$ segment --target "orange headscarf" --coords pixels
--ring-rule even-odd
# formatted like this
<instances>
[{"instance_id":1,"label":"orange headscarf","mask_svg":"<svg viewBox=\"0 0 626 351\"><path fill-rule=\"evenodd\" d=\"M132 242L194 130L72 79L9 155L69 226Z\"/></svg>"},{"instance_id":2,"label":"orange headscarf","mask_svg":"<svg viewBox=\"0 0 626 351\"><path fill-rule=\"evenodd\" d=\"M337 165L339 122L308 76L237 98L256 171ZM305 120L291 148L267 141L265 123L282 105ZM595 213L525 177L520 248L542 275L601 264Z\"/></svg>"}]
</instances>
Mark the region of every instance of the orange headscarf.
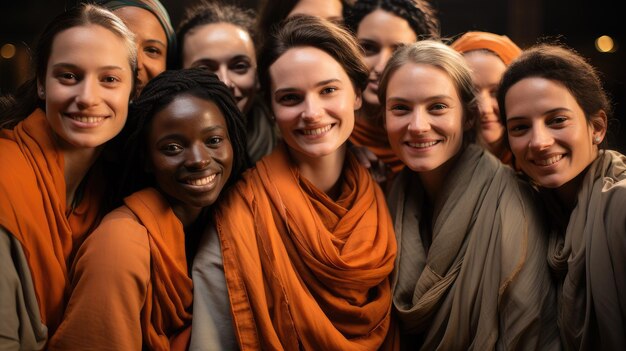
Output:
<instances>
[{"instance_id":1,"label":"orange headscarf","mask_svg":"<svg viewBox=\"0 0 626 351\"><path fill-rule=\"evenodd\" d=\"M66 187L64 173L64 159L54 142L54 135L42 110L36 110L33 114L21 122L12 130L1 130L0 135L0 164L6 165L0 179L0 225L8 230L21 244L26 258L28 262L43 323L47 326L49 335L53 334L61 321L65 307L68 285L68 268L71 264L70 260L75 250L98 221L100 197L102 193L95 179L89 182L79 206L71 211L66 206Z\"/></svg>"},{"instance_id":2,"label":"orange headscarf","mask_svg":"<svg viewBox=\"0 0 626 351\"><path fill-rule=\"evenodd\" d=\"M495 53L507 66L516 58L521 54L522 50L512 41L506 35L498 35L493 33L476 31L471 31L464 34L452 43L451 47L457 51L463 53L474 50L486 49Z\"/></svg>"},{"instance_id":3,"label":"orange headscarf","mask_svg":"<svg viewBox=\"0 0 626 351\"><path fill-rule=\"evenodd\" d=\"M382 192L365 170L352 155L348 155L343 172L343 182L339 199L334 201L301 176L290 160L285 147L281 145L270 155L262 159L226 197L216 214L216 224L221 241L224 266L236 333L241 350L374 350L387 347L386 338L395 331L391 326L391 291L388 276L392 270L396 253L396 244L391 221Z\"/></svg>"}]
</instances>

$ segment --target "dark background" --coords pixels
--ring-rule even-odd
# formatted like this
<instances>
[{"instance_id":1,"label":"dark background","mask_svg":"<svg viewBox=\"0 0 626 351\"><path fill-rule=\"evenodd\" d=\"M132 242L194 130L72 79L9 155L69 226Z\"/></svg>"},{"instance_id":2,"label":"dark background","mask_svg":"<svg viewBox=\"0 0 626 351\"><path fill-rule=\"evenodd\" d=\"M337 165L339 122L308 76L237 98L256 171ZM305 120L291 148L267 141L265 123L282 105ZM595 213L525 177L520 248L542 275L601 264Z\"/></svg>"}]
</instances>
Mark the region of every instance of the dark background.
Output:
<instances>
[{"instance_id":1,"label":"dark background","mask_svg":"<svg viewBox=\"0 0 626 351\"><path fill-rule=\"evenodd\" d=\"M615 121L610 125L609 146L626 154L626 27L622 12L615 10L616 2L612 0L598 0L592 1L570 0L433 0L431 2L438 12L444 37L452 37L469 30L482 30L507 35L524 49L543 38L559 38L561 42L575 49L589 60L600 71L607 90L611 95L615 106ZM73 0L27 0L15 1L1 0L0 5L0 46L12 42L18 49L16 55L10 59L0 58L0 93L9 93L30 74L27 47L32 46L41 30L54 16L62 11ZM186 6L193 4L196 0L161 0L169 12L175 29ZM595 39L602 35L610 35L618 45L617 50L611 53L600 53L595 48ZM234 3L255 8L258 1L242 0Z\"/></svg>"}]
</instances>

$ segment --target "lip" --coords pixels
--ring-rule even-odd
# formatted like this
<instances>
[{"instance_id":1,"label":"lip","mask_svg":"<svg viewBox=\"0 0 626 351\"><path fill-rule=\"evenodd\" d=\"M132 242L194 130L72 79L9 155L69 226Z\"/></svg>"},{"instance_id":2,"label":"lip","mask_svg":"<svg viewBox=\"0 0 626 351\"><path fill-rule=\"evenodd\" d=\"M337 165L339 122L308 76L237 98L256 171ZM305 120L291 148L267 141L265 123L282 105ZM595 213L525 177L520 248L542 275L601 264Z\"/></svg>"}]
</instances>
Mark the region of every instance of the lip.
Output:
<instances>
[{"instance_id":1,"label":"lip","mask_svg":"<svg viewBox=\"0 0 626 351\"><path fill-rule=\"evenodd\" d=\"M547 155L540 157L536 157L529 160L534 166L543 169L549 169L557 167L560 163L567 155L566 153L556 153Z\"/></svg>"},{"instance_id":2,"label":"lip","mask_svg":"<svg viewBox=\"0 0 626 351\"><path fill-rule=\"evenodd\" d=\"M210 174L196 175L183 178L178 181L186 188L194 192L206 192L211 190L216 187L219 173L212 173Z\"/></svg>"},{"instance_id":3,"label":"lip","mask_svg":"<svg viewBox=\"0 0 626 351\"><path fill-rule=\"evenodd\" d=\"M418 153L427 152L431 150L444 141L440 139L421 139L415 140L406 141L402 144L411 152L416 152Z\"/></svg>"},{"instance_id":4,"label":"lip","mask_svg":"<svg viewBox=\"0 0 626 351\"><path fill-rule=\"evenodd\" d=\"M331 123L323 125L309 126L305 128L301 128L296 131L302 136L309 139L318 139L323 137L329 133L333 129L335 125L334 123Z\"/></svg>"},{"instance_id":5,"label":"lip","mask_svg":"<svg viewBox=\"0 0 626 351\"><path fill-rule=\"evenodd\" d=\"M63 117L69 119L73 125L79 128L95 128L100 126L110 117L107 115L96 114L76 113L62 113Z\"/></svg>"},{"instance_id":6,"label":"lip","mask_svg":"<svg viewBox=\"0 0 626 351\"><path fill-rule=\"evenodd\" d=\"M379 81L377 80L369 80L368 83L367 87L375 92L377 92L379 87Z\"/></svg>"}]
</instances>

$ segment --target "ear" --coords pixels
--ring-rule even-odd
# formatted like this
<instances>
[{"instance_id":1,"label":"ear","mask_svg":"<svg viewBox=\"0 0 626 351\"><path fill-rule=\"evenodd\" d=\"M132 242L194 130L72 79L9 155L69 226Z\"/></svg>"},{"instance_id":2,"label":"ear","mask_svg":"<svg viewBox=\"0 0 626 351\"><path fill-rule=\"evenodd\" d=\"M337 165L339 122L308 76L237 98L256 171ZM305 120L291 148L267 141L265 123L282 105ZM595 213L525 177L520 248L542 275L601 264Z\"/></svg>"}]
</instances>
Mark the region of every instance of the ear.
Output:
<instances>
[{"instance_id":1,"label":"ear","mask_svg":"<svg viewBox=\"0 0 626 351\"><path fill-rule=\"evenodd\" d=\"M354 105L355 111L360 109L362 106L362 91L357 91L356 94L355 99L355 103Z\"/></svg>"},{"instance_id":2,"label":"ear","mask_svg":"<svg viewBox=\"0 0 626 351\"><path fill-rule=\"evenodd\" d=\"M37 84L36 82L37 88L37 93L38 97L42 100L45 100L45 85L41 83L39 79L37 79Z\"/></svg>"},{"instance_id":3,"label":"ear","mask_svg":"<svg viewBox=\"0 0 626 351\"><path fill-rule=\"evenodd\" d=\"M600 144L604 139L608 126L607 116L605 110L600 110L590 118L590 125L593 131L592 137L595 139L600 141L594 144Z\"/></svg>"}]
</instances>

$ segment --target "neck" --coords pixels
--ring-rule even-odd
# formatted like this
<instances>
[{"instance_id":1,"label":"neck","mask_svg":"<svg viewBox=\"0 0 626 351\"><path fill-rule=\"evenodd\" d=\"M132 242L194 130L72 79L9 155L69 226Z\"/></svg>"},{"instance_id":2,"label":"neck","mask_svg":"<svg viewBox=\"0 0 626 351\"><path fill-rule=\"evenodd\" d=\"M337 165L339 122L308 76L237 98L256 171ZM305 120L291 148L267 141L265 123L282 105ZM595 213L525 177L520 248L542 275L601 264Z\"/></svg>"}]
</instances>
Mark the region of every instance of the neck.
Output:
<instances>
[{"instance_id":1,"label":"neck","mask_svg":"<svg viewBox=\"0 0 626 351\"><path fill-rule=\"evenodd\" d=\"M341 176L346 155L347 146L344 144L333 153L325 156L312 158L299 155L295 155L291 148L289 151L301 175L312 183L318 189L324 192L332 198L337 198L339 191L339 180Z\"/></svg>"},{"instance_id":2,"label":"neck","mask_svg":"<svg viewBox=\"0 0 626 351\"><path fill-rule=\"evenodd\" d=\"M432 205L434 205L438 202L444 187L444 185L447 180L447 176L457 161L462 151L459 151L458 153L437 168L430 171L422 172L418 172L418 174L428 197Z\"/></svg>"},{"instance_id":3,"label":"neck","mask_svg":"<svg viewBox=\"0 0 626 351\"><path fill-rule=\"evenodd\" d=\"M63 149L62 152L64 160L64 174L66 185L66 205L69 209L71 207L77 190L82 181L89 170L95 162L100 154L101 148L73 148L71 149Z\"/></svg>"},{"instance_id":4,"label":"neck","mask_svg":"<svg viewBox=\"0 0 626 351\"><path fill-rule=\"evenodd\" d=\"M182 222L183 228L187 229L189 227L197 220L201 213L203 208L194 206L187 206L179 204L177 205L172 201L170 201L171 206L173 211L177 218Z\"/></svg>"}]
</instances>

